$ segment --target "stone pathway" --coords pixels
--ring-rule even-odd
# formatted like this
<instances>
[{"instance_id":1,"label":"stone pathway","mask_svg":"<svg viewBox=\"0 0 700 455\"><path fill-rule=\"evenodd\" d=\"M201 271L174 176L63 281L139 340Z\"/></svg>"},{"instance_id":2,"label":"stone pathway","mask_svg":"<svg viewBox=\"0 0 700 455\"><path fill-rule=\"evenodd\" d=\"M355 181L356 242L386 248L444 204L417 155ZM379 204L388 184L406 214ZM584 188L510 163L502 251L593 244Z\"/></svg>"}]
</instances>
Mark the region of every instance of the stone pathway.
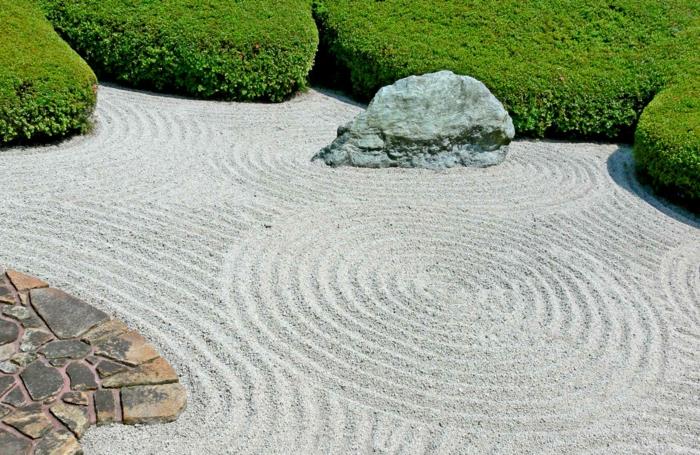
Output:
<instances>
[{"instance_id":1,"label":"stone pathway","mask_svg":"<svg viewBox=\"0 0 700 455\"><path fill-rule=\"evenodd\" d=\"M0 455L31 454L74 454L83 453L78 440L90 426L114 423L135 424L174 421L186 407L186 393L174 370L142 336L107 314L60 290L51 288L42 280L11 270L0 270Z\"/></svg>"}]
</instances>

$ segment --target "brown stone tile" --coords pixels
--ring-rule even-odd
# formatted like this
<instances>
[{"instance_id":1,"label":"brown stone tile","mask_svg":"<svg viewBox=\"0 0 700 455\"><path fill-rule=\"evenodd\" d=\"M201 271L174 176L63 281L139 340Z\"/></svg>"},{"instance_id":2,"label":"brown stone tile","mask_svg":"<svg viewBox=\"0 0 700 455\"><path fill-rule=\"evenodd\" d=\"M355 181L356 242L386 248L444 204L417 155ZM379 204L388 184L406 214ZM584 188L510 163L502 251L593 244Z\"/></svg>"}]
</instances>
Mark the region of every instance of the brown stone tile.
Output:
<instances>
[{"instance_id":1,"label":"brown stone tile","mask_svg":"<svg viewBox=\"0 0 700 455\"><path fill-rule=\"evenodd\" d=\"M152 385L178 382L177 374L167 361L161 357L159 357L151 361L129 369L126 371L112 375L102 380L102 386L106 388L115 388L138 385Z\"/></svg>"},{"instance_id":2,"label":"brown stone tile","mask_svg":"<svg viewBox=\"0 0 700 455\"><path fill-rule=\"evenodd\" d=\"M24 291L37 288L43 288L48 287L47 283L35 277L13 270L7 270L6 274L11 281L15 288L19 291Z\"/></svg>"},{"instance_id":3,"label":"brown stone tile","mask_svg":"<svg viewBox=\"0 0 700 455\"><path fill-rule=\"evenodd\" d=\"M62 400L67 403L72 404L87 406L89 402L88 392L78 391L71 391L66 393L61 396Z\"/></svg>"},{"instance_id":4,"label":"brown stone tile","mask_svg":"<svg viewBox=\"0 0 700 455\"><path fill-rule=\"evenodd\" d=\"M3 293L1 288L0 290L0 304L5 305L15 305L16 301L14 296L12 293L8 292Z\"/></svg>"},{"instance_id":5,"label":"brown stone tile","mask_svg":"<svg viewBox=\"0 0 700 455\"><path fill-rule=\"evenodd\" d=\"M36 404L31 404L17 409L1 420L6 424L11 426L22 433L33 439L37 439L52 427L49 417L45 414L40 405Z\"/></svg>"},{"instance_id":6,"label":"brown stone tile","mask_svg":"<svg viewBox=\"0 0 700 455\"><path fill-rule=\"evenodd\" d=\"M124 423L128 424L169 422L175 420L186 407L186 391L180 383L127 387L121 389L121 397Z\"/></svg>"},{"instance_id":7,"label":"brown stone tile","mask_svg":"<svg viewBox=\"0 0 700 455\"><path fill-rule=\"evenodd\" d=\"M115 319L111 319L91 329L82 336L82 339L87 341L92 344L93 344L100 339L112 336L117 336L129 330L128 326L120 320Z\"/></svg>"},{"instance_id":8,"label":"brown stone tile","mask_svg":"<svg viewBox=\"0 0 700 455\"><path fill-rule=\"evenodd\" d=\"M99 389L94 394L94 400L96 417L98 425L101 425L118 422L118 415L117 402L114 394L112 390Z\"/></svg>"},{"instance_id":9,"label":"brown stone tile","mask_svg":"<svg viewBox=\"0 0 700 455\"><path fill-rule=\"evenodd\" d=\"M36 443L34 455L82 455L83 451L74 435L70 432L66 430L55 430L49 432Z\"/></svg>"},{"instance_id":10,"label":"brown stone tile","mask_svg":"<svg viewBox=\"0 0 700 455\"><path fill-rule=\"evenodd\" d=\"M96 354L134 366L149 361L159 356L154 347L145 340L141 335L134 331L129 331L117 336L112 336L101 339L94 344Z\"/></svg>"},{"instance_id":11,"label":"brown stone tile","mask_svg":"<svg viewBox=\"0 0 700 455\"><path fill-rule=\"evenodd\" d=\"M88 411L86 407L82 406L67 404L62 402L58 402L50 407L51 413L72 432L74 433L77 438L80 438L90 426Z\"/></svg>"}]
</instances>

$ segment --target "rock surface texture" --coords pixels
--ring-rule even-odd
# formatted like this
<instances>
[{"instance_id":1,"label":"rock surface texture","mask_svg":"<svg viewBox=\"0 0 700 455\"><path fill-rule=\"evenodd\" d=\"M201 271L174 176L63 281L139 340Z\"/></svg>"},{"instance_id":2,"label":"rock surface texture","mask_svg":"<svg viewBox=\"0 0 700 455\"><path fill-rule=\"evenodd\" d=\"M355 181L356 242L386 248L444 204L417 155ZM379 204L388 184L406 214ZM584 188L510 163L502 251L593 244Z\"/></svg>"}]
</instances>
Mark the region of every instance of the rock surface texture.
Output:
<instances>
[{"instance_id":1,"label":"rock surface texture","mask_svg":"<svg viewBox=\"0 0 700 455\"><path fill-rule=\"evenodd\" d=\"M62 455L83 453L78 440L92 424L121 423L127 424L166 422L175 420L186 406L186 392L173 369L143 337L109 315L70 295L52 288L42 281L18 272L0 270L0 395L0 455L29 454L49 454Z\"/></svg>"},{"instance_id":2,"label":"rock surface texture","mask_svg":"<svg viewBox=\"0 0 700 455\"><path fill-rule=\"evenodd\" d=\"M503 106L483 83L471 77L456 75L448 70L419 76L411 76L379 90L366 110L346 125L339 128L336 140L317 154L313 159L320 159L331 166L350 165L360 167L414 167L436 169L460 166L486 167L501 163L506 158L507 148L515 133L512 120Z\"/></svg>"}]
</instances>

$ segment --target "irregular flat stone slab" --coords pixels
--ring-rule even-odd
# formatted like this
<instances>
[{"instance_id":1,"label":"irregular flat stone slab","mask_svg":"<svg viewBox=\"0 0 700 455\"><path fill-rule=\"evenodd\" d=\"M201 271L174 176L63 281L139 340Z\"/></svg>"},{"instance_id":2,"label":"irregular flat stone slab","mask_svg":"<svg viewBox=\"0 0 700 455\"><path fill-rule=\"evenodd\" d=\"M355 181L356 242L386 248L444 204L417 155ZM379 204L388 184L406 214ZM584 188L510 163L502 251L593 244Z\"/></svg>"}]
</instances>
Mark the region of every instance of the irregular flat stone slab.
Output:
<instances>
[{"instance_id":1,"label":"irregular flat stone slab","mask_svg":"<svg viewBox=\"0 0 700 455\"><path fill-rule=\"evenodd\" d=\"M112 319L97 326L90 330L82 336L82 339L87 341L93 344L104 337L117 336L130 330L128 326L121 321L114 319Z\"/></svg>"},{"instance_id":2,"label":"irregular flat stone slab","mask_svg":"<svg viewBox=\"0 0 700 455\"><path fill-rule=\"evenodd\" d=\"M72 404L87 406L89 403L88 393L80 391L71 391L66 393L61 396L62 400L67 403Z\"/></svg>"},{"instance_id":3,"label":"irregular flat stone slab","mask_svg":"<svg viewBox=\"0 0 700 455\"><path fill-rule=\"evenodd\" d=\"M81 359L88 355L91 351L91 347L82 341L73 339L71 340L58 340L50 342L40 349L39 352L49 359L65 358L76 359Z\"/></svg>"},{"instance_id":4,"label":"irregular flat stone slab","mask_svg":"<svg viewBox=\"0 0 700 455\"><path fill-rule=\"evenodd\" d=\"M0 345L13 342L18 339L19 333L19 329L16 323L4 320L0 320Z\"/></svg>"},{"instance_id":5,"label":"irregular flat stone slab","mask_svg":"<svg viewBox=\"0 0 700 455\"><path fill-rule=\"evenodd\" d=\"M3 308L2 313L9 317L19 321L24 328L40 328L44 326L40 318L31 310L27 307L16 305Z\"/></svg>"},{"instance_id":6,"label":"irregular flat stone slab","mask_svg":"<svg viewBox=\"0 0 700 455\"><path fill-rule=\"evenodd\" d=\"M117 403L114 393L110 390L100 389L95 392L94 397L97 424L100 425L118 422Z\"/></svg>"},{"instance_id":7,"label":"irregular flat stone slab","mask_svg":"<svg viewBox=\"0 0 700 455\"><path fill-rule=\"evenodd\" d=\"M32 399L36 401L41 401L54 396L60 392L64 386L64 380L62 375L56 368L46 365L41 360L36 360L24 369L20 376L26 387Z\"/></svg>"},{"instance_id":8,"label":"irregular flat stone slab","mask_svg":"<svg viewBox=\"0 0 700 455\"><path fill-rule=\"evenodd\" d=\"M25 330L20 345L20 350L24 352L35 351L43 345L49 341L54 338L52 334L46 330L29 328Z\"/></svg>"},{"instance_id":9,"label":"irregular flat stone slab","mask_svg":"<svg viewBox=\"0 0 700 455\"><path fill-rule=\"evenodd\" d=\"M13 376L5 375L0 375L0 396L1 396L6 392L12 388L16 382Z\"/></svg>"},{"instance_id":10,"label":"irregular flat stone slab","mask_svg":"<svg viewBox=\"0 0 700 455\"><path fill-rule=\"evenodd\" d=\"M19 368L16 364L8 360L3 360L5 361L0 361L0 372L8 374L13 374L17 372Z\"/></svg>"},{"instance_id":11,"label":"irregular flat stone slab","mask_svg":"<svg viewBox=\"0 0 700 455\"><path fill-rule=\"evenodd\" d=\"M71 362L66 369L66 372L70 379L71 389L80 391L89 390L97 390L98 384L94 372L86 365L79 362Z\"/></svg>"},{"instance_id":12,"label":"irregular flat stone slab","mask_svg":"<svg viewBox=\"0 0 700 455\"><path fill-rule=\"evenodd\" d=\"M6 416L10 414L13 410L14 409L4 404L0 404L0 420L1 420Z\"/></svg>"},{"instance_id":13,"label":"irregular flat stone slab","mask_svg":"<svg viewBox=\"0 0 700 455\"><path fill-rule=\"evenodd\" d=\"M65 430L56 430L47 433L44 437L39 440L35 446L34 455L82 455L83 451L74 435Z\"/></svg>"},{"instance_id":14,"label":"irregular flat stone slab","mask_svg":"<svg viewBox=\"0 0 700 455\"><path fill-rule=\"evenodd\" d=\"M7 270L6 273L7 276L18 291L26 291L31 289L48 287L47 283L35 277L27 275L23 273L13 270Z\"/></svg>"},{"instance_id":15,"label":"irregular flat stone slab","mask_svg":"<svg viewBox=\"0 0 700 455\"><path fill-rule=\"evenodd\" d=\"M149 423L160 423L174 421L186 407L186 393L183 386L179 383L169 384L128 387L121 389L121 397L124 423L130 424Z\"/></svg>"},{"instance_id":16,"label":"irregular flat stone slab","mask_svg":"<svg viewBox=\"0 0 700 455\"><path fill-rule=\"evenodd\" d=\"M6 280L0 269L0 304L5 304L12 305L16 303L15 297L10 284L8 280Z\"/></svg>"},{"instance_id":17,"label":"irregular flat stone slab","mask_svg":"<svg viewBox=\"0 0 700 455\"><path fill-rule=\"evenodd\" d=\"M31 448L31 443L27 440L5 430L0 429L0 455L21 455L28 454Z\"/></svg>"},{"instance_id":18,"label":"irregular flat stone slab","mask_svg":"<svg viewBox=\"0 0 700 455\"><path fill-rule=\"evenodd\" d=\"M105 378L110 376L127 370L127 367L124 365L107 359L103 359L97 364L96 369L100 377L101 378Z\"/></svg>"},{"instance_id":19,"label":"irregular flat stone slab","mask_svg":"<svg viewBox=\"0 0 700 455\"><path fill-rule=\"evenodd\" d=\"M11 426L22 433L33 439L39 438L47 431L53 427L49 418L45 413L41 406L37 404L32 404L21 408L17 409L2 420L6 424Z\"/></svg>"},{"instance_id":20,"label":"irregular flat stone slab","mask_svg":"<svg viewBox=\"0 0 700 455\"><path fill-rule=\"evenodd\" d=\"M16 346L12 343L7 343L9 344L0 345L0 361L4 361L11 358L15 354L16 350Z\"/></svg>"},{"instance_id":21,"label":"irregular flat stone slab","mask_svg":"<svg viewBox=\"0 0 700 455\"><path fill-rule=\"evenodd\" d=\"M27 401L19 385L15 387L3 397L2 402L9 405L14 407L18 407L22 405Z\"/></svg>"},{"instance_id":22,"label":"irregular flat stone slab","mask_svg":"<svg viewBox=\"0 0 700 455\"><path fill-rule=\"evenodd\" d=\"M31 302L39 315L44 319L51 330L57 337L63 339L79 337L92 328L103 322L109 320L109 316L104 312L93 307L85 302L57 289L46 288L30 290Z\"/></svg>"},{"instance_id":23,"label":"irregular flat stone slab","mask_svg":"<svg viewBox=\"0 0 700 455\"><path fill-rule=\"evenodd\" d=\"M51 413L79 438L81 437L90 426L89 415L86 407L60 402L50 407Z\"/></svg>"},{"instance_id":24,"label":"irregular flat stone slab","mask_svg":"<svg viewBox=\"0 0 700 455\"><path fill-rule=\"evenodd\" d=\"M156 358L158 354L154 347L145 340L141 335L134 331L129 331L117 336L112 336L101 339L94 344L96 354L134 366Z\"/></svg>"},{"instance_id":25,"label":"irregular flat stone slab","mask_svg":"<svg viewBox=\"0 0 700 455\"><path fill-rule=\"evenodd\" d=\"M32 352L18 352L12 356L10 360L14 363L20 367L25 367L35 361L37 357L36 353Z\"/></svg>"},{"instance_id":26,"label":"irregular flat stone slab","mask_svg":"<svg viewBox=\"0 0 700 455\"><path fill-rule=\"evenodd\" d=\"M177 374L167 361L161 357L149 362L102 379L102 386L107 388L122 387L138 385L153 385L177 382Z\"/></svg>"}]
</instances>

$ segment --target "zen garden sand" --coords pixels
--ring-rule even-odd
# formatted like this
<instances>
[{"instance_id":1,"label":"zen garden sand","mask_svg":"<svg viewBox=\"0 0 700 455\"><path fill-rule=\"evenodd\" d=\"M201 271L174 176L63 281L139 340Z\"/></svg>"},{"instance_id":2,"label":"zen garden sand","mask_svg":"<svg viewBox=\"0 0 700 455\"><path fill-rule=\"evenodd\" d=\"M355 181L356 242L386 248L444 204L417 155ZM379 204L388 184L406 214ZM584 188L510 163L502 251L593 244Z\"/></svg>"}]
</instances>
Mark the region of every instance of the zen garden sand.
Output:
<instances>
[{"instance_id":1,"label":"zen garden sand","mask_svg":"<svg viewBox=\"0 0 700 455\"><path fill-rule=\"evenodd\" d=\"M698 431L700 368L700 233L697 219L662 201L637 182L629 148L611 144L515 141L504 164L487 169L455 168L447 170L330 168L309 158L334 138L336 129L363 108L335 95L312 90L281 104L215 103L132 91L103 85L99 89L95 131L55 145L9 149L0 154L3 179L0 212L0 264L27 271L125 322L149 340L177 372L188 393L188 407L175 423L149 426L104 426L90 429L81 441L87 454L354 453L688 453L700 450Z\"/></svg>"}]
</instances>

